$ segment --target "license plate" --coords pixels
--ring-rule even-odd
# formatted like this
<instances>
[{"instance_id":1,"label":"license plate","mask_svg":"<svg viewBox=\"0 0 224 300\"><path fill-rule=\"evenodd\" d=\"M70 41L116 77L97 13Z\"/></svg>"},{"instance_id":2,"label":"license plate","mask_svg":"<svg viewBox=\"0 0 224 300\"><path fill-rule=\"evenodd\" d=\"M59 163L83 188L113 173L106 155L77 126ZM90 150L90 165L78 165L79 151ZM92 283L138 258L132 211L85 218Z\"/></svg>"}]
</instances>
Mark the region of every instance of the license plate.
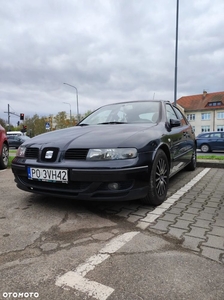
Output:
<instances>
[{"instance_id":1,"label":"license plate","mask_svg":"<svg viewBox=\"0 0 224 300\"><path fill-rule=\"evenodd\" d=\"M68 181L68 170L64 169L58 169L38 168L28 167L28 179L35 180L51 182L58 182L67 183Z\"/></svg>"}]
</instances>

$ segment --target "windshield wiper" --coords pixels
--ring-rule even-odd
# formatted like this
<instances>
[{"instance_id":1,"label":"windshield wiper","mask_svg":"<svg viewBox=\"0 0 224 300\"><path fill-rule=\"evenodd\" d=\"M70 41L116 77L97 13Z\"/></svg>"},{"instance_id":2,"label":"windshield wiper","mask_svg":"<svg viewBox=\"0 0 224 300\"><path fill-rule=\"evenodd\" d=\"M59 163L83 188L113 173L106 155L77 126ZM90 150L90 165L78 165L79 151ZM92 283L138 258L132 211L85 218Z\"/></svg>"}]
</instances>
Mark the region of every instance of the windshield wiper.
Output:
<instances>
[{"instance_id":1,"label":"windshield wiper","mask_svg":"<svg viewBox=\"0 0 224 300\"><path fill-rule=\"evenodd\" d=\"M100 125L113 124L127 124L127 122L122 122L114 121L110 121L112 122L107 122L99 123L96 125Z\"/></svg>"},{"instance_id":2,"label":"windshield wiper","mask_svg":"<svg viewBox=\"0 0 224 300\"><path fill-rule=\"evenodd\" d=\"M88 126L90 124L84 123L80 124L77 126Z\"/></svg>"}]
</instances>

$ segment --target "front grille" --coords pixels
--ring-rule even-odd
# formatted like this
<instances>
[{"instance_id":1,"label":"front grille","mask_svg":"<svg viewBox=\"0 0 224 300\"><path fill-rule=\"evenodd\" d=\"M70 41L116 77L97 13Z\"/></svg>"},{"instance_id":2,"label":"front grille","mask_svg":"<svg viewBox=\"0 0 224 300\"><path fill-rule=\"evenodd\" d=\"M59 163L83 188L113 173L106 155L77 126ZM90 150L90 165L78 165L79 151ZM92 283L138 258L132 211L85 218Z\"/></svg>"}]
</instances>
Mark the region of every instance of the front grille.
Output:
<instances>
[{"instance_id":1,"label":"front grille","mask_svg":"<svg viewBox=\"0 0 224 300\"><path fill-rule=\"evenodd\" d=\"M55 162L57 158L59 150L58 148L52 147L46 147L48 148L44 148L41 153L41 161L50 162ZM49 151L51 154L51 155L49 158L47 154Z\"/></svg>"},{"instance_id":2,"label":"front grille","mask_svg":"<svg viewBox=\"0 0 224 300\"><path fill-rule=\"evenodd\" d=\"M25 157L31 159L38 159L38 154L39 150L38 148L34 148L31 147L27 148L25 153Z\"/></svg>"},{"instance_id":3,"label":"front grille","mask_svg":"<svg viewBox=\"0 0 224 300\"><path fill-rule=\"evenodd\" d=\"M71 149L66 150L64 158L68 160L86 160L86 159L88 152L89 149L75 149L71 148ZM51 148L46 148L42 150L41 159L41 160L46 161L51 161L51 162L55 161L58 153L59 149L53 148L49 147ZM39 149L39 148L38 148L31 147L27 148L25 153L25 157L31 159L38 159ZM45 159L45 152L49 150L53 150L54 154L51 160L47 159Z\"/></svg>"},{"instance_id":4,"label":"front grille","mask_svg":"<svg viewBox=\"0 0 224 300\"><path fill-rule=\"evenodd\" d=\"M86 155L87 157L88 151L90 149L76 149L70 148L72 149L68 149L65 153L65 159L72 160L86 160Z\"/></svg>"}]
</instances>

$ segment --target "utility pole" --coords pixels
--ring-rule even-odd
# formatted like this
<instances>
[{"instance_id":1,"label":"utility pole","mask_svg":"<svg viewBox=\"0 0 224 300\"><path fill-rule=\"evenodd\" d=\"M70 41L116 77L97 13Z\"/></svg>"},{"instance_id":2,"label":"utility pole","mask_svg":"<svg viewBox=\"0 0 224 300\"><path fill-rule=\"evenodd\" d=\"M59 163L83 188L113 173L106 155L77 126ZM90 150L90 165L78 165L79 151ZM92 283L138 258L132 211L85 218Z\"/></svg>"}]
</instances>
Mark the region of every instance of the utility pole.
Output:
<instances>
[{"instance_id":1,"label":"utility pole","mask_svg":"<svg viewBox=\"0 0 224 300\"><path fill-rule=\"evenodd\" d=\"M9 131L10 125L10 115L12 114L19 117L19 115L15 113L10 111L10 106L8 103L8 108L7 112L3 112L8 114L8 124L7 125Z\"/></svg>"},{"instance_id":2,"label":"utility pole","mask_svg":"<svg viewBox=\"0 0 224 300\"><path fill-rule=\"evenodd\" d=\"M176 105L177 95L177 65L178 49L178 28L179 12L179 0L177 0L176 13L176 38L175 55L175 71L174 88L174 105Z\"/></svg>"},{"instance_id":3,"label":"utility pole","mask_svg":"<svg viewBox=\"0 0 224 300\"><path fill-rule=\"evenodd\" d=\"M10 125L10 105L8 103L8 128Z\"/></svg>"}]
</instances>

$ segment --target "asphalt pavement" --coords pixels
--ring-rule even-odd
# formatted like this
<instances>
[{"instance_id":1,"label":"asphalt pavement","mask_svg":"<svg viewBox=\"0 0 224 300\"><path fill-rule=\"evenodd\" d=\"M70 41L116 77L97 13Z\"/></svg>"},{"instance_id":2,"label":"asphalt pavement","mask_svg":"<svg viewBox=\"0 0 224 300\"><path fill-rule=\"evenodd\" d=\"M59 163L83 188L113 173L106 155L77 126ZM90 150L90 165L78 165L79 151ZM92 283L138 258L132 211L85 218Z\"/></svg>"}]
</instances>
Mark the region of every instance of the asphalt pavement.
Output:
<instances>
[{"instance_id":1,"label":"asphalt pavement","mask_svg":"<svg viewBox=\"0 0 224 300\"><path fill-rule=\"evenodd\" d=\"M5 299L14 297L7 292L37 291L40 299L56 299L81 300L85 299L126 300L140 299L153 300L224 300L224 165L218 161L198 160L198 166L192 177L192 172L183 172L174 178L175 183L170 187L166 201L157 208L143 206L138 203L111 203L110 210L112 214L111 218L106 214L107 210L102 204L102 215L99 208L96 204L96 214L84 210L80 208L77 212L68 210L65 216L58 203L54 211L50 205L47 211L44 199L42 207L40 200L35 203L36 197L26 194L22 191L7 188L12 184L12 174L7 171L0 173L0 183L2 198L2 214L0 218L2 225L4 242L1 246L2 252L1 276L1 296ZM85 239L80 236L78 240L68 244L66 240L56 239L55 231L49 241L42 235L57 225L61 233L67 233L68 229L74 234L84 224ZM108 251L108 241L114 250L113 238L118 238L130 233L134 236L116 251ZM89 295L85 285L86 281L89 285L89 291L96 285L103 284L108 294ZM74 285L78 282L64 283L63 279L70 275L71 271L75 278L81 279L84 283L80 290ZM29 214L32 208L34 214L40 201L38 218L30 222ZM102 258L102 254L108 258L93 268L92 257ZM83 268L83 264L92 271L87 275L77 276L79 268ZM186 176L187 180L185 186L179 187L182 176ZM93 221L102 226L101 233L96 234L96 225ZM7 262L3 261L10 255L15 258ZM28 247L33 241L40 243L40 247L34 244ZM16 204L20 197L21 208ZM10 197L10 201L4 197L7 193ZM12 215L16 217L8 224ZM99 242L93 243L97 237ZM33 201L36 205L31 206ZM10 248L10 253L6 252Z\"/></svg>"}]
</instances>

